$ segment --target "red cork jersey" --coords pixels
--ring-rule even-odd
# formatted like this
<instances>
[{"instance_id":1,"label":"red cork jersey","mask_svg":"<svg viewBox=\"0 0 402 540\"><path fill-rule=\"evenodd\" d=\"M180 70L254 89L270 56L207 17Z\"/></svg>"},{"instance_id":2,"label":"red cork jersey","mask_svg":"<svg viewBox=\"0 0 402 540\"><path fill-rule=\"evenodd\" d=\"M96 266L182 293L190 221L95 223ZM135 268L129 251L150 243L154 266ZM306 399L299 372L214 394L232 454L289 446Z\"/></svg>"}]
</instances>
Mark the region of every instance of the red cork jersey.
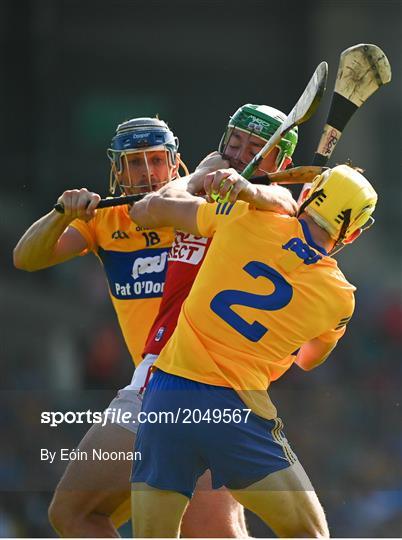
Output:
<instances>
[{"instance_id":1,"label":"red cork jersey","mask_svg":"<svg viewBox=\"0 0 402 540\"><path fill-rule=\"evenodd\" d=\"M148 335L143 355L150 354L158 355L169 339L175 329L182 304L188 295L200 268L212 239L195 236L191 234L177 231L168 258L168 264L163 297L160 306L159 311Z\"/></svg>"}]
</instances>

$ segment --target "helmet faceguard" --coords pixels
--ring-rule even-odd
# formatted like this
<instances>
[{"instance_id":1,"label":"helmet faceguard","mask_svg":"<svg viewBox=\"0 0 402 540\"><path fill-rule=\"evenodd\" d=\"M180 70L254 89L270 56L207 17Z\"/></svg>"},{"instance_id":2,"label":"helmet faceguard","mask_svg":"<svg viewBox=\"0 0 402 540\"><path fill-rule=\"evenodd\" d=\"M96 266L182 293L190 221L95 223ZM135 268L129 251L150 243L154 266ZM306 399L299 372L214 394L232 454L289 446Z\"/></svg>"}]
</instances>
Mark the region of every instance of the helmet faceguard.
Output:
<instances>
[{"instance_id":1,"label":"helmet faceguard","mask_svg":"<svg viewBox=\"0 0 402 540\"><path fill-rule=\"evenodd\" d=\"M179 161L179 157L177 153L179 142L165 122L156 118L136 118L118 125L116 132L107 151L108 157L111 163L110 184L110 191L113 195L118 185L123 192L145 193L158 189L176 176Z\"/></svg>"},{"instance_id":2,"label":"helmet faceguard","mask_svg":"<svg viewBox=\"0 0 402 540\"><path fill-rule=\"evenodd\" d=\"M274 134L278 127L282 124L286 117L282 112L272 107L261 105L246 104L238 109L230 119L219 145L219 150L223 157L225 157L225 152L234 129L240 130L249 134L250 136L255 135L266 141ZM298 138L298 130L297 126L285 134L277 146L278 152L275 162L275 170L280 170L291 164L291 157L295 149ZM275 171L266 171L270 173Z\"/></svg>"},{"instance_id":3,"label":"helmet faceguard","mask_svg":"<svg viewBox=\"0 0 402 540\"><path fill-rule=\"evenodd\" d=\"M305 211L319 226L324 229L335 242L332 254L337 246L349 243L348 239L356 232L360 232L370 227L375 222L372 217L378 197L374 189L366 178L358 171L347 165L340 165L326 171L315 178L307 195L299 210L299 215Z\"/></svg>"}]
</instances>

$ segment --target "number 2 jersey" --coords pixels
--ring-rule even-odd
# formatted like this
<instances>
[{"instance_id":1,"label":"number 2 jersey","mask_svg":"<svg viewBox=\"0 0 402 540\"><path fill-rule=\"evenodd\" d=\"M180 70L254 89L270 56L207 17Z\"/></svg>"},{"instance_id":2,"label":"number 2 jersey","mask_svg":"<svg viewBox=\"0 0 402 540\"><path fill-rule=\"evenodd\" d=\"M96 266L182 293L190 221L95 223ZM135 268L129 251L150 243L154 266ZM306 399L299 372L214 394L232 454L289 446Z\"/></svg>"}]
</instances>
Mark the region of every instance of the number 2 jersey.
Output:
<instances>
[{"instance_id":1,"label":"number 2 jersey","mask_svg":"<svg viewBox=\"0 0 402 540\"><path fill-rule=\"evenodd\" d=\"M173 229L169 228L161 228L156 230L146 229L136 225L129 216L127 205L97 210L94 218L87 223L81 220L75 220L71 224L87 241L88 247L86 252L91 251L98 257L102 264L107 278L110 294L126 344L136 365L140 362L146 338L159 308L164 286L168 253L174 237Z\"/></svg>"},{"instance_id":2,"label":"number 2 jersey","mask_svg":"<svg viewBox=\"0 0 402 540\"><path fill-rule=\"evenodd\" d=\"M189 295L183 304L175 331L155 363L156 367L175 375L212 385L230 387L237 391L245 403L259 415L269 419L276 416L276 411L265 390L290 367L294 358L290 355L313 337L329 343L336 342L343 334L354 309L354 288L339 270L335 260L313 241L306 222L289 216L249 209L246 203L238 202L234 204L202 204L197 212L198 230L205 237L214 238Z\"/></svg>"}]
</instances>

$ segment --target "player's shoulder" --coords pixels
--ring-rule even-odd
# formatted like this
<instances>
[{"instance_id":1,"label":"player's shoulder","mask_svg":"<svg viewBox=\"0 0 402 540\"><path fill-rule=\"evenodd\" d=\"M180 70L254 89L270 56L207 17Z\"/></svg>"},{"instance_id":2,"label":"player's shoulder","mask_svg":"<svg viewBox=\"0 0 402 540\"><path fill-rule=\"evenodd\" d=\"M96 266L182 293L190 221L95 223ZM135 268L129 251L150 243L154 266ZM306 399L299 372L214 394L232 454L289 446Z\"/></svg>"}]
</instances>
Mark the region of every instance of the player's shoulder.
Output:
<instances>
[{"instance_id":1,"label":"player's shoulder","mask_svg":"<svg viewBox=\"0 0 402 540\"><path fill-rule=\"evenodd\" d=\"M233 203L227 202L210 203L205 201L198 206L197 215L197 220L198 228L202 236L211 236L214 231L225 229L229 225L248 212L248 204L243 201L237 201Z\"/></svg>"},{"instance_id":2,"label":"player's shoulder","mask_svg":"<svg viewBox=\"0 0 402 540\"><path fill-rule=\"evenodd\" d=\"M317 280L317 289L319 294L321 293L325 299L338 320L342 320L346 317L350 317L354 310L355 304L355 294L356 288L345 276L339 267L337 261L332 257L328 256L323 258L320 262L321 271L326 275L322 280Z\"/></svg>"},{"instance_id":3,"label":"player's shoulder","mask_svg":"<svg viewBox=\"0 0 402 540\"><path fill-rule=\"evenodd\" d=\"M348 280L340 268L339 269L338 262L332 257L327 257L328 261L331 261L331 274L330 272L331 277L338 285L341 290L348 294L356 292L356 287Z\"/></svg>"},{"instance_id":4,"label":"player's shoulder","mask_svg":"<svg viewBox=\"0 0 402 540\"><path fill-rule=\"evenodd\" d=\"M227 202L225 203L218 203L211 206L214 208L213 212L218 215L223 216L230 216L231 220L236 219L241 219L246 221L251 220L255 220L263 222L271 222L278 226L284 224L288 225L291 224L295 227L297 226L297 219L290 216L269 211L261 210L255 208L245 201L238 200L234 203Z\"/></svg>"},{"instance_id":5,"label":"player's shoulder","mask_svg":"<svg viewBox=\"0 0 402 540\"><path fill-rule=\"evenodd\" d=\"M293 228L297 229L299 221L296 217L271 211L257 209L251 206L248 206L248 212L243 214L246 215L250 218L256 218L265 221L274 223L280 226Z\"/></svg>"},{"instance_id":6,"label":"player's shoulder","mask_svg":"<svg viewBox=\"0 0 402 540\"><path fill-rule=\"evenodd\" d=\"M270 211L259 210L249 206L248 211L244 211L238 215L244 225L251 224L254 230L259 230L263 238L272 235L279 241L280 237L283 241L287 238L291 238L300 236L300 230L299 223L296 217L291 216Z\"/></svg>"},{"instance_id":7,"label":"player's shoulder","mask_svg":"<svg viewBox=\"0 0 402 540\"><path fill-rule=\"evenodd\" d=\"M210 212L218 216L228 216L232 219L235 217L239 217L247 214L249 210L249 204L243 201L239 200L233 203L229 202L219 203L221 202L211 204L206 202L204 208L204 210L208 208Z\"/></svg>"},{"instance_id":8,"label":"player's shoulder","mask_svg":"<svg viewBox=\"0 0 402 540\"><path fill-rule=\"evenodd\" d=\"M118 224L121 224L123 226L128 227L133 224L136 225L131 218L129 212L129 207L126 203L126 205L121 205L108 207L97 210L94 220L94 224L98 227L103 228L114 227Z\"/></svg>"}]
</instances>

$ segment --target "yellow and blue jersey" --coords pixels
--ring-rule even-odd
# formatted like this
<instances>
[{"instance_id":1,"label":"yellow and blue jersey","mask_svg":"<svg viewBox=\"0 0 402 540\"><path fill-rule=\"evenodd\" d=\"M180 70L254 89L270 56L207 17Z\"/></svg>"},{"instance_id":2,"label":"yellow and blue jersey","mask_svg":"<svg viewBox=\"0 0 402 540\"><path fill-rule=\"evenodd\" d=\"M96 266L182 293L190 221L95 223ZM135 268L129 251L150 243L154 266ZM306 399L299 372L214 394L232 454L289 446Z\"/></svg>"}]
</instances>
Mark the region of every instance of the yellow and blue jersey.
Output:
<instances>
[{"instance_id":1,"label":"yellow and blue jersey","mask_svg":"<svg viewBox=\"0 0 402 540\"><path fill-rule=\"evenodd\" d=\"M81 220L75 220L70 224L87 240L88 248L86 252L91 251L97 256L103 265L108 282L110 294L126 344L135 363L139 364L148 332L158 311L164 285L168 253L174 237L172 228L145 229L135 224L129 216L127 205L97 210L94 218L87 223Z\"/></svg>"},{"instance_id":2,"label":"yellow and blue jersey","mask_svg":"<svg viewBox=\"0 0 402 540\"><path fill-rule=\"evenodd\" d=\"M211 246L190 293L183 305L176 330L154 365L166 372L207 384L230 387L236 390L247 404L259 415L269 419L276 417L276 410L267 396L266 388L291 366L293 360L290 355L306 342L316 337L331 344L341 337L354 309L354 287L347 281L334 260L313 242L306 223L293 217L250 209L246 203L204 204L199 207L197 217L199 233L206 237L214 236Z\"/></svg>"}]
</instances>

